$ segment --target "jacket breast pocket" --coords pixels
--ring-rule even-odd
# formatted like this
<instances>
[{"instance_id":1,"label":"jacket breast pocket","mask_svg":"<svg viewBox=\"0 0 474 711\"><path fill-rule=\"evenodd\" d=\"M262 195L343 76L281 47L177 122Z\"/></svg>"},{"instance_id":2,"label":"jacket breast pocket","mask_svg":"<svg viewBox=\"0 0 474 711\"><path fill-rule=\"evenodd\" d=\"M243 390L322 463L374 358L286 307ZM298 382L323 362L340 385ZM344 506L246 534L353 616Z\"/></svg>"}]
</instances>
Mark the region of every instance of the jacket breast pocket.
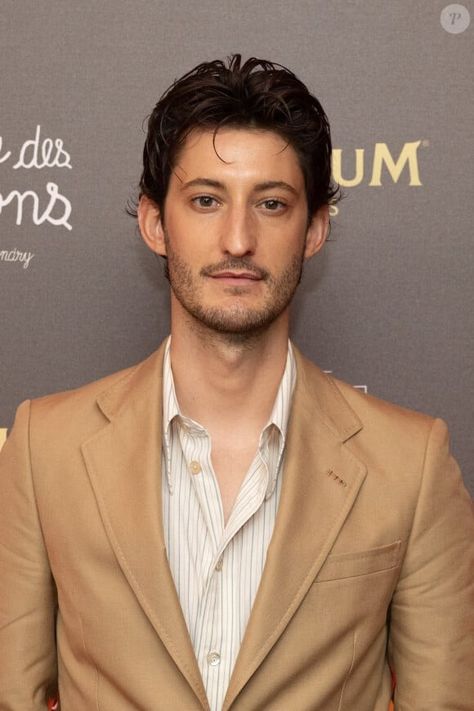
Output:
<instances>
[{"instance_id":1,"label":"jacket breast pocket","mask_svg":"<svg viewBox=\"0 0 474 711\"><path fill-rule=\"evenodd\" d=\"M398 567L400 561L401 545L401 541L398 540L390 544L358 552L329 555L319 572L315 580L316 583L336 580L340 580L359 577L391 570Z\"/></svg>"}]
</instances>

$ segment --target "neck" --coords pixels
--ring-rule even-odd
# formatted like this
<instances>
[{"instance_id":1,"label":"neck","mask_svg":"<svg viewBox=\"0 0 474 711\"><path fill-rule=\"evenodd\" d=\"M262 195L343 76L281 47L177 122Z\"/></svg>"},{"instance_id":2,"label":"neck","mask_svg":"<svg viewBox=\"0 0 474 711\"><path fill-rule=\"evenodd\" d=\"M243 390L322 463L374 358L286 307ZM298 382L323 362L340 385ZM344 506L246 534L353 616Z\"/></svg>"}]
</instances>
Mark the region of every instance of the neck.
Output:
<instances>
[{"instance_id":1,"label":"neck","mask_svg":"<svg viewBox=\"0 0 474 711\"><path fill-rule=\"evenodd\" d=\"M171 362L177 397L183 414L197 421L210 431L223 432L233 427L244 425L250 429L262 428L269 418L286 362L288 345L288 313L284 312L266 329L250 334L226 334L218 333L194 322L193 317L183 318L182 312L177 319L172 312Z\"/></svg>"}]
</instances>

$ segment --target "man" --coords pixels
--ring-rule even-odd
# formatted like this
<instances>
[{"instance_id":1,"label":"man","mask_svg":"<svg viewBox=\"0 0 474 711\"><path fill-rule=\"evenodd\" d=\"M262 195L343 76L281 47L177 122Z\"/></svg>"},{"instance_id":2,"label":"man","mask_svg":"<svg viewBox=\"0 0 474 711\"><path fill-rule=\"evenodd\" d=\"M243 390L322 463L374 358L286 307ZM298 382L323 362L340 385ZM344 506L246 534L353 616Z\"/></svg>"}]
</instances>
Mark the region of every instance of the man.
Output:
<instances>
[{"instance_id":1,"label":"man","mask_svg":"<svg viewBox=\"0 0 474 711\"><path fill-rule=\"evenodd\" d=\"M220 710L387 711L392 696L399 711L472 711L474 700L472 626L474 531L470 500L448 448L445 424L376 400L324 375L288 342L289 307L305 261L321 250L328 232L328 207L337 192L330 179L331 144L328 123L320 104L290 71L260 60L241 61L237 54L227 65L217 61L201 65L170 87L150 116L137 214L142 237L153 252L165 257L171 288L171 338L143 363L75 391L22 404L1 458L0 710L39 711L58 681L62 709L116 711Z\"/></svg>"}]
</instances>

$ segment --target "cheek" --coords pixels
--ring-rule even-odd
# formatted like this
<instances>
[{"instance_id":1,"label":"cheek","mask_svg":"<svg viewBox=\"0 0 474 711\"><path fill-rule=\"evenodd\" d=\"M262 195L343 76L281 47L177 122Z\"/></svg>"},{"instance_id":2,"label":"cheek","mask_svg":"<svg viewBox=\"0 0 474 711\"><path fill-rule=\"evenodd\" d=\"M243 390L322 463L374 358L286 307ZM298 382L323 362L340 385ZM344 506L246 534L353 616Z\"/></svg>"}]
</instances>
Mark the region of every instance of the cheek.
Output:
<instances>
[{"instance_id":1,"label":"cheek","mask_svg":"<svg viewBox=\"0 0 474 711\"><path fill-rule=\"evenodd\" d=\"M167 247L187 261L191 263L198 262L202 260L206 261L206 254L208 259L214 242L215 242L214 236L215 228L209 221L200 220L183 215L167 215L165 230L166 241Z\"/></svg>"},{"instance_id":2,"label":"cheek","mask_svg":"<svg viewBox=\"0 0 474 711\"><path fill-rule=\"evenodd\" d=\"M284 230L277 235L268 235L265 241L266 247L265 251L270 264L272 262L277 269L286 269L291 264L302 261L304 255L306 242L305 237L305 231L288 229L288 231Z\"/></svg>"},{"instance_id":3,"label":"cheek","mask_svg":"<svg viewBox=\"0 0 474 711\"><path fill-rule=\"evenodd\" d=\"M287 216L275 217L260 223L261 233L265 238L265 242L270 241L276 246L289 252L296 252L303 248L306 240L306 235L308 230L306 215L304 215L299 210L297 215L294 213Z\"/></svg>"}]
</instances>

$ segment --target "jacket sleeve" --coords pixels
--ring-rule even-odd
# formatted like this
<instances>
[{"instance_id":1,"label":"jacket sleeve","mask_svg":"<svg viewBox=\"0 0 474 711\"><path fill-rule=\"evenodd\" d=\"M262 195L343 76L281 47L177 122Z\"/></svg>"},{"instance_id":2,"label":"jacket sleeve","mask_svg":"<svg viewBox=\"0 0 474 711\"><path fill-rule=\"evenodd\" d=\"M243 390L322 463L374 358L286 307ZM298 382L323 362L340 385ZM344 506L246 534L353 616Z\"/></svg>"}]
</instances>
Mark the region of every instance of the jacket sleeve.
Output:
<instances>
[{"instance_id":1,"label":"jacket sleeve","mask_svg":"<svg viewBox=\"0 0 474 711\"><path fill-rule=\"evenodd\" d=\"M463 484L457 464L449 453L447 428L440 419L433 424L426 450L418 501L399 582L392 600L389 645L389 659L396 676L395 711L472 711L474 706L474 520L471 499Z\"/></svg>"},{"instance_id":2,"label":"jacket sleeve","mask_svg":"<svg viewBox=\"0 0 474 711\"><path fill-rule=\"evenodd\" d=\"M0 711L45 711L47 707L47 697L56 684L55 614L56 608L55 588L49 566L36 505L29 447L29 401L19 407L13 429L0 454Z\"/></svg>"}]
</instances>

